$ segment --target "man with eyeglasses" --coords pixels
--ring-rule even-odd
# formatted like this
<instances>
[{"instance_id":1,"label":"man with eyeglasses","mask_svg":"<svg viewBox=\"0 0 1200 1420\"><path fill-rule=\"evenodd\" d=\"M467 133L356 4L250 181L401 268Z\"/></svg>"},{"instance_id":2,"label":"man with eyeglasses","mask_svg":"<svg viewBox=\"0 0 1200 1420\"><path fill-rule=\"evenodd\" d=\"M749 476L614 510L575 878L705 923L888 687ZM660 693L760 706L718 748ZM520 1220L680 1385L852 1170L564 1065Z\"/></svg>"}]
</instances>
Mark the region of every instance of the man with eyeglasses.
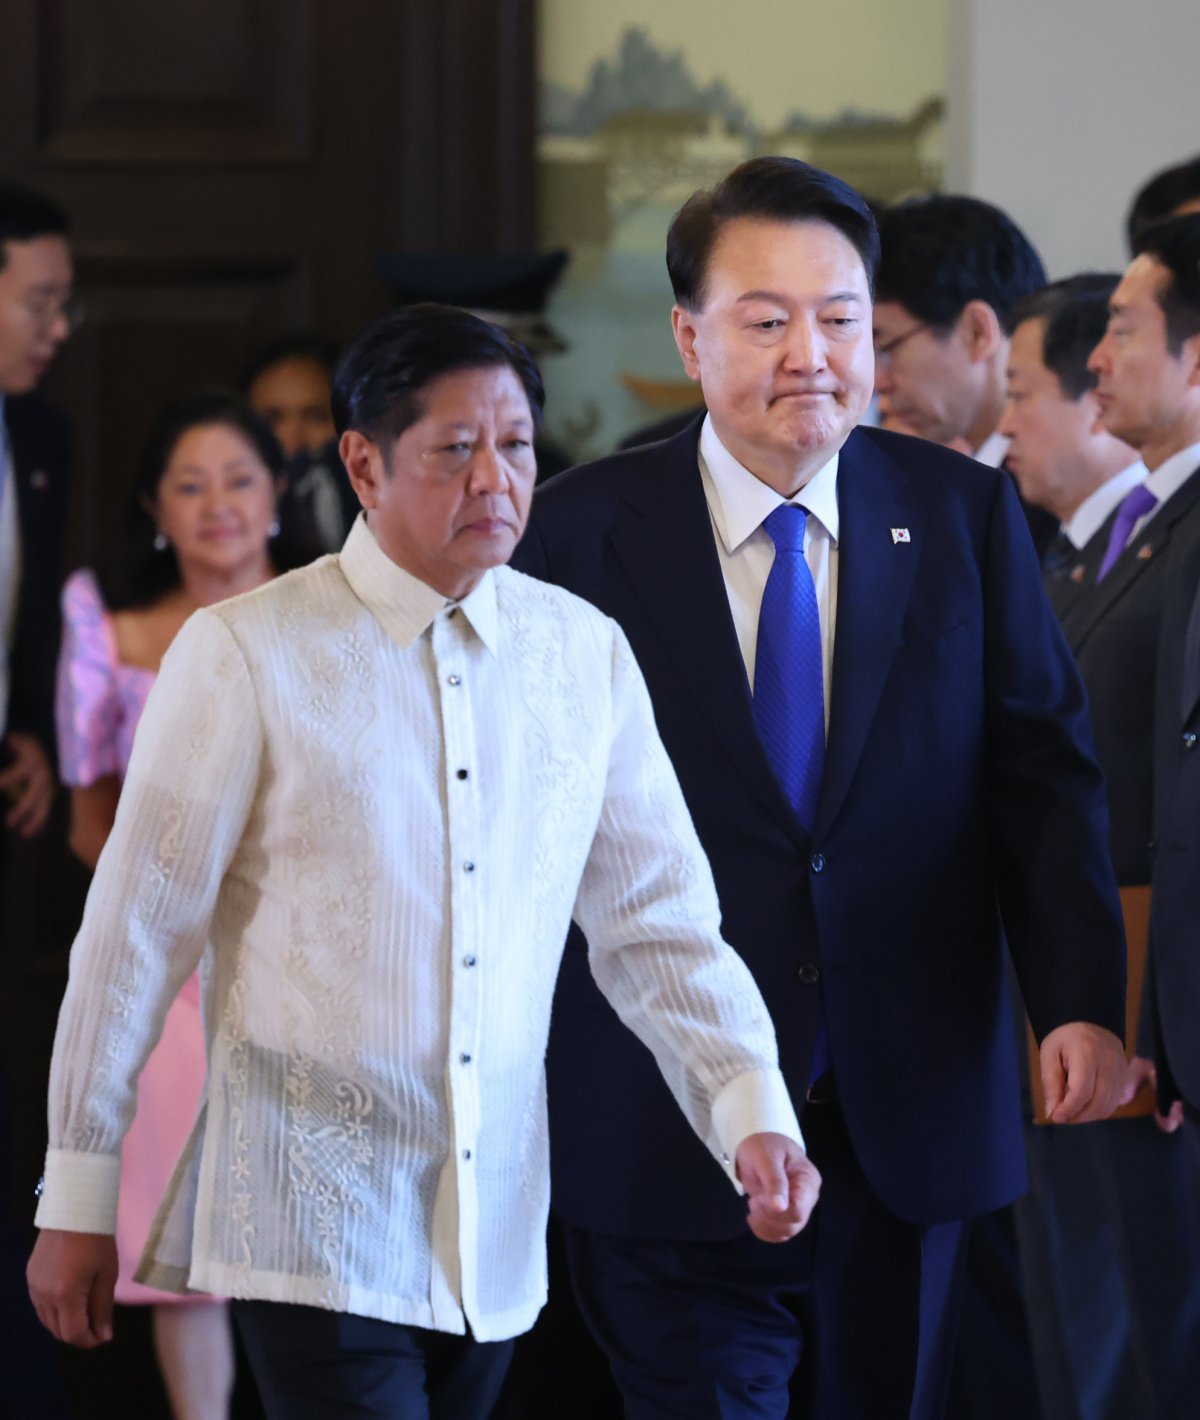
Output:
<instances>
[{"instance_id":1,"label":"man with eyeglasses","mask_svg":"<svg viewBox=\"0 0 1200 1420\"><path fill-rule=\"evenodd\" d=\"M78 318L71 299L73 271L66 235L68 218L54 202L24 185L0 181L0 626L4 654L0 656L0 788L7 802L3 817L5 829L30 838L45 825L53 798L53 691L58 628L59 555L65 518L69 431L64 417L44 402L36 389Z\"/></svg>"},{"instance_id":2,"label":"man with eyeglasses","mask_svg":"<svg viewBox=\"0 0 1200 1420\"><path fill-rule=\"evenodd\" d=\"M65 214L54 202L22 184L0 180L0 875L11 857L9 837L33 838L46 824L55 795L53 704L59 628L60 556L66 513L70 431L65 417L46 403L36 389L78 317L70 306L73 277ZM19 1170L9 1131L7 1072L0 1061L0 1311L6 1318L5 1364L0 1367L0 1414L35 1414L53 1420L68 1413L50 1350L23 1295L24 1239L17 1236L8 1209L16 1188L9 1175ZM10 967L9 923L0 916L0 973ZM11 1025L11 1006L3 1024Z\"/></svg>"},{"instance_id":3,"label":"man with eyeglasses","mask_svg":"<svg viewBox=\"0 0 1200 1420\"><path fill-rule=\"evenodd\" d=\"M1009 343L1004 324L1012 305L1046 285L1045 271L1036 250L1012 220L996 207L976 199L954 195L937 195L906 201L884 211L879 220L882 254L873 319L876 359L875 387L884 428L925 438L966 453L991 467L1002 467L1009 442L997 431L1006 398L1006 371ZM1025 503L1025 514L1040 555L1045 552L1058 527L1052 516Z\"/></svg>"}]
</instances>

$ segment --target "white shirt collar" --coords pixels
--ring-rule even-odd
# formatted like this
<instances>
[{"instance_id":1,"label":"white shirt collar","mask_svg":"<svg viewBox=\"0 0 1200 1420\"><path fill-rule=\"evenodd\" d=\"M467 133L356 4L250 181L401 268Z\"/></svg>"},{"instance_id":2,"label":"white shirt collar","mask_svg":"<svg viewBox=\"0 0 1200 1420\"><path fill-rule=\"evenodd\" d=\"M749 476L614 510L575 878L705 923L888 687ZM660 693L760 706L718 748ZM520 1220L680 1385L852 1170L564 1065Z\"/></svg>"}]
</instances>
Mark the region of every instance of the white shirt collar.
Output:
<instances>
[{"instance_id":1,"label":"white shirt collar","mask_svg":"<svg viewBox=\"0 0 1200 1420\"><path fill-rule=\"evenodd\" d=\"M784 497L748 470L726 449L712 424L711 416L706 416L702 427L699 446L699 462L713 519L727 553L731 554L759 529L767 516L782 504L790 502L803 507L815 516L835 544L838 538L839 520L836 483L839 461L838 452L790 499Z\"/></svg>"},{"instance_id":2,"label":"white shirt collar","mask_svg":"<svg viewBox=\"0 0 1200 1420\"><path fill-rule=\"evenodd\" d=\"M1011 440L994 430L972 455L976 461L993 468L999 468L1006 457Z\"/></svg>"},{"instance_id":3,"label":"white shirt collar","mask_svg":"<svg viewBox=\"0 0 1200 1420\"><path fill-rule=\"evenodd\" d=\"M1112 511L1132 489L1147 479L1147 471L1142 461L1138 460L1107 480L1089 494L1064 524L1062 530L1075 548L1081 550L1102 526Z\"/></svg>"},{"instance_id":4,"label":"white shirt collar","mask_svg":"<svg viewBox=\"0 0 1200 1420\"><path fill-rule=\"evenodd\" d=\"M407 650L442 613L456 608L461 610L474 631L487 648L495 654L499 644L497 604L493 571L488 569L474 589L458 602L452 601L399 566L379 546L362 513L353 524L339 558L342 571L355 594L400 647Z\"/></svg>"},{"instance_id":5,"label":"white shirt collar","mask_svg":"<svg viewBox=\"0 0 1200 1420\"><path fill-rule=\"evenodd\" d=\"M1173 454L1146 476L1145 485L1157 498L1160 506L1176 492L1200 466L1200 443L1195 443Z\"/></svg>"}]
</instances>

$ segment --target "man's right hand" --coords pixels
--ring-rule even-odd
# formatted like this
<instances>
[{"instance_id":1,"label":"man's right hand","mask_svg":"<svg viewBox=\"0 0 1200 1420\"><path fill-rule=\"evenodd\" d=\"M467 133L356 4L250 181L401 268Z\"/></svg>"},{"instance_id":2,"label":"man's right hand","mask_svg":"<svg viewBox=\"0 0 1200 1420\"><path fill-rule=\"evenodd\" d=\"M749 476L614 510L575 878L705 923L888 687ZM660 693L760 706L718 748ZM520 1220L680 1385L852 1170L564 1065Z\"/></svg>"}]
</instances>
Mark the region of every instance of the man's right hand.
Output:
<instances>
[{"instance_id":1,"label":"man's right hand","mask_svg":"<svg viewBox=\"0 0 1200 1420\"><path fill-rule=\"evenodd\" d=\"M87 1350L112 1340L113 1295L118 1273L116 1244L113 1236L48 1229L41 1231L27 1267L28 1290L39 1319L55 1338Z\"/></svg>"}]
</instances>

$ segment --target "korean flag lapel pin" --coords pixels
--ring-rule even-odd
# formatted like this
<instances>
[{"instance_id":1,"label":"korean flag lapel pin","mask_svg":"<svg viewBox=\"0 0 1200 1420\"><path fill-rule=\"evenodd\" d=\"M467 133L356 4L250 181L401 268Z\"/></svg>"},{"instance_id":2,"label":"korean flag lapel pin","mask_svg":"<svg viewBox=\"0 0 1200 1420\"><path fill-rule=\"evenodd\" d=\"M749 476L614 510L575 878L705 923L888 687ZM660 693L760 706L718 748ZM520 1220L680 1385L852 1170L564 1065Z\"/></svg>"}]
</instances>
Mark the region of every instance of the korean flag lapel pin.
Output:
<instances>
[{"instance_id":1,"label":"korean flag lapel pin","mask_svg":"<svg viewBox=\"0 0 1200 1420\"><path fill-rule=\"evenodd\" d=\"M911 542L910 532L908 528L898 527L892 527L890 531L893 544L907 544Z\"/></svg>"}]
</instances>

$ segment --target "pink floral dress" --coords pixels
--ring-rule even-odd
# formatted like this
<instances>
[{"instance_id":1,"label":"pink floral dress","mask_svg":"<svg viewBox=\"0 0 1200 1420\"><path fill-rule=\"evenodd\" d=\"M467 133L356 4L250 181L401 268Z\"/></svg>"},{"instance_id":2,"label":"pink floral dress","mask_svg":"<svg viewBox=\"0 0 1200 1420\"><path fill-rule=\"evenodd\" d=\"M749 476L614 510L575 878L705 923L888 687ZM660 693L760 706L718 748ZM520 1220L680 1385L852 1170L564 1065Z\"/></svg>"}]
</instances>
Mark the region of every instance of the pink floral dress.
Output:
<instances>
[{"instance_id":1,"label":"pink floral dress","mask_svg":"<svg viewBox=\"0 0 1200 1420\"><path fill-rule=\"evenodd\" d=\"M157 1208L166 1191L174 1165L187 1140L197 1112L206 1071L198 977L192 975L169 1010L161 1039L151 1054L138 1083L136 1114L123 1144L116 1238L120 1268L115 1300L127 1304L172 1304L212 1300L199 1294L184 1297L147 1288L132 1280ZM111 774L123 778L129 761L135 730L156 673L119 662L112 622L92 572L83 569L69 577L63 592L64 630L59 665L56 707L61 777L70 786L86 787Z\"/></svg>"}]
</instances>

